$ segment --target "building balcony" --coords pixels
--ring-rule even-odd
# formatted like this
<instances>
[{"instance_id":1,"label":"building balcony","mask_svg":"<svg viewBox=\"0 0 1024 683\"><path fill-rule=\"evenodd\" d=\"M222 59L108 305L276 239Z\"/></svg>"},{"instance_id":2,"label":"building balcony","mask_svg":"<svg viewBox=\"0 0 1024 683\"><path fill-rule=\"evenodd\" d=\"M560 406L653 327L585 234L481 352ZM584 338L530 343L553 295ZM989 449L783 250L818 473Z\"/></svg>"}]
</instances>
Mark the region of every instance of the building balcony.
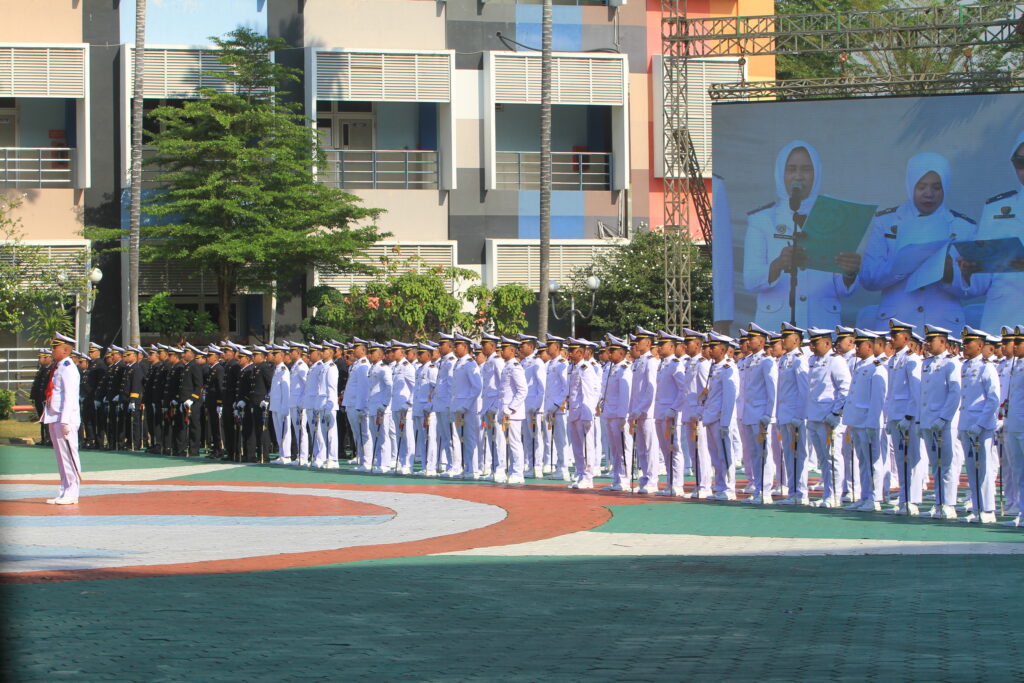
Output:
<instances>
[{"instance_id":1,"label":"building balcony","mask_svg":"<svg viewBox=\"0 0 1024 683\"><path fill-rule=\"evenodd\" d=\"M571 191L597 191L610 189L611 155L606 153L576 152L554 152L552 156L552 190ZM540 190L541 163L540 152L524 151L497 151L496 156L496 187L500 190Z\"/></svg>"},{"instance_id":2,"label":"building balcony","mask_svg":"<svg viewBox=\"0 0 1024 683\"><path fill-rule=\"evenodd\" d=\"M438 152L433 150L350 150L330 149L326 151L327 164L317 171L321 182L333 187L348 189L402 189L437 190L440 172Z\"/></svg>"},{"instance_id":3,"label":"building balcony","mask_svg":"<svg viewBox=\"0 0 1024 683\"><path fill-rule=\"evenodd\" d=\"M77 156L75 148L53 147L11 147L0 149L0 187L27 188L75 188L75 168Z\"/></svg>"}]
</instances>

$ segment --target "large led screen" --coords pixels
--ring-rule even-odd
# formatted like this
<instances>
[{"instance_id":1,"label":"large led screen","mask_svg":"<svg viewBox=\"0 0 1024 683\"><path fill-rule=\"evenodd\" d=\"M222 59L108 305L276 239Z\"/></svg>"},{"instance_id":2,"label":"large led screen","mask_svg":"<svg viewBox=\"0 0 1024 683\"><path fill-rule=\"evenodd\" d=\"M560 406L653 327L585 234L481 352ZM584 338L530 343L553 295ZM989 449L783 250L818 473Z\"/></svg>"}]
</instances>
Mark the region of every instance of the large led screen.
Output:
<instances>
[{"instance_id":1,"label":"large led screen","mask_svg":"<svg viewBox=\"0 0 1024 683\"><path fill-rule=\"evenodd\" d=\"M786 320L802 327L853 326L883 331L892 317L922 328L925 322L959 332L966 324L998 335L1002 326L1024 323L1024 94L986 95L719 104L713 106L713 207L715 310L716 326L734 331L752 321L775 330Z\"/></svg>"}]
</instances>

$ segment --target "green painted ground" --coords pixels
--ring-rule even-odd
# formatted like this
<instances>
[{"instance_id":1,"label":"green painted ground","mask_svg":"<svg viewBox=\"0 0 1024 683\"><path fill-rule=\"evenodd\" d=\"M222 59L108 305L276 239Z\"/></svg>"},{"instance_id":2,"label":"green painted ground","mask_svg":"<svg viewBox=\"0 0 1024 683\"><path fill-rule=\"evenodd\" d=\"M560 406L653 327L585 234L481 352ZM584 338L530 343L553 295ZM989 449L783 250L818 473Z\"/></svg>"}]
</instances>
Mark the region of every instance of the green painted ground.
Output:
<instances>
[{"instance_id":1,"label":"green painted ground","mask_svg":"<svg viewBox=\"0 0 1024 683\"><path fill-rule=\"evenodd\" d=\"M310 680L441 680L566 681L590 680L837 681L1007 681L1024 679L1024 646L1017 636L1024 624L1018 598L1024 567L1018 557L918 557L844 558L616 558L575 560L418 558L228 576L149 579L7 587L2 590L8 628L6 674L15 680Z\"/></svg>"},{"instance_id":2,"label":"green painted ground","mask_svg":"<svg viewBox=\"0 0 1024 683\"><path fill-rule=\"evenodd\" d=\"M188 459L146 454L113 453L102 451L81 451L80 456L84 472L124 469L168 467L213 462L203 459ZM19 474L52 473L57 476L56 465L52 449L33 446L0 446L0 474L8 475Z\"/></svg>"},{"instance_id":3,"label":"green painted ground","mask_svg":"<svg viewBox=\"0 0 1024 683\"><path fill-rule=\"evenodd\" d=\"M611 506L614 518L598 529L603 532L628 533L693 534L711 536L729 536L897 540L917 541L1024 542L1024 530L990 525L970 525L960 522L900 517L884 514L826 510L784 506L766 507L732 503L728 504L687 502L679 505L665 504Z\"/></svg>"}]
</instances>

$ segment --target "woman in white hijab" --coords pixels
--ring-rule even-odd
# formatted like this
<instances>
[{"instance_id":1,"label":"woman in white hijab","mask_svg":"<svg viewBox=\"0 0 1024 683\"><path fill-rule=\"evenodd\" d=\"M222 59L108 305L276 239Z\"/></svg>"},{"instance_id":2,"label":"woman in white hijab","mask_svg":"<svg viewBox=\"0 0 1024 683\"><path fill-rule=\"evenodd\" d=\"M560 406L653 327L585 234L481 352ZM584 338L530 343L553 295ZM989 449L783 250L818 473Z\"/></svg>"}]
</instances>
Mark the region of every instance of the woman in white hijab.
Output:
<instances>
[{"instance_id":1,"label":"woman in white hijab","mask_svg":"<svg viewBox=\"0 0 1024 683\"><path fill-rule=\"evenodd\" d=\"M743 280L745 288L758 296L754 320L763 327L778 330L782 322L788 321L800 327L834 327L841 322L841 298L850 295L854 285L853 278L833 273L803 269L806 257L802 249L793 245L793 236L799 231L818 196L822 175L821 163L817 152L809 143L797 140L785 145L777 155L774 171L776 200L749 212L744 251ZM797 282L792 311L790 303L791 281L795 277Z\"/></svg>"},{"instance_id":2,"label":"woman in white hijab","mask_svg":"<svg viewBox=\"0 0 1024 683\"><path fill-rule=\"evenodd\" d=\"M951 175L949 163L941 154L921 152L907 162L906 177L907 200L899 206L878 211L870 229L870 236L858 276L858 283L866 289L881 292L876 318L866 325L873 329L887 329L889 318L897 318L922 330L925 323L955 331L961 330L965 323L961 297L964 293L959 281L959 270L951 259L949 246L953 241L972 238L977 230L974 221L946 206L945 197L950 187Z\"/></svg>"},{"instance_id":3,"label":"woman in white hijab","mask_svg":"<svg viewBox=\"0 0 1024 683\"><path fill-rule=\"evenodd\" d=\"M1014 326L1023 320L1021 295L1024 291L1024 260L1017 260L1009 265L1017 272L997 273L976 273L979 264L960 261L968 296L985 296L984 308L979 328L992 333L998 333L1002 326ZM1017 135L1010 150L1010 159L1017 183L1015 188L989 198L982 210L976 238L982 240L1010 237L1019 237L1024 242L1024 130Z\"/></svg>"}]
</instances>

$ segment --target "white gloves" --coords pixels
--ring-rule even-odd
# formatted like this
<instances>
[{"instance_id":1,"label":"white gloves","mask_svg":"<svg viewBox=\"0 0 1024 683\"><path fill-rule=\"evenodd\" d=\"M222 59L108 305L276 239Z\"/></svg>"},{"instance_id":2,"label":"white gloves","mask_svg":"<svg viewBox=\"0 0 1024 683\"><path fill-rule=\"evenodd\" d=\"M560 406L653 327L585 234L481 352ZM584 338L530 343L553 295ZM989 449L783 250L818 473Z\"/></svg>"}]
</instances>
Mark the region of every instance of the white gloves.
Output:
<instances>
[{"instance_id":1,"label":"white gloves","mask_svg":"<svg viewBox=\"0 0 1024 683\"><path fill-rule=\"evenodd\" d=\"M193 400L189 399L190 400L186 400L183 404L183 407L187 408L191 408L193 404Z\"/></svg>"},{"instance_id":2,"label":"white gloves","mask_svg":"<svg viewBox=\"0 0 1024 683\"><path fill-rule=\"evenodd\" d=\"M904 434L908 434L912 426L912 421L906 418L904 418L898 421L898 430Z\"/></svg>"},{"instance_id":3,"label":"white gloves","mask_svg":"<svg viewBox=\"0 0 1024 683\"><path fill-rule=\"evenodd\" d=\"M94 400L93 403L94 403L94 407L95 409L99 409L101 405L101 401L97 400Z\"/></svg>"},{"instance_id":4,"label":"white gloves","mask_svg":"<svg viewBox=\"0 0 1024 683\"><path fill-rule=\"evenodd\" d=\"M61 426L61 430L64 437L70 437L75 430L70 424L66 424L62 423Z\"/></svg>"},{"instance_id":5,"label":"white gloves","mask_svg":"<svg viewBox=\"0 0 1024 683\"><path fill-rule=\"evenodd\" d=\"M759 420L760 425L764 427L768 427L771 423L772 419L770 415L762 415Z\"/></svg>"},{"instance_id":6,"label":"white gloves","mask_svg":"<svg viewBox=\"0 0 1024 683\"><path fill-rule=\"evenodd\" d=\"M831 413L826 415L823 421L824 423L833 428L839 425L841 417Z\"/></svg>"},{"instance_id":7,"label":"white gloves","mask_svg":"<svg viewBox=\"0 0 1024 683\"><path fill-rule=\"evenodd\" d=\"M242 409L246 406L246 402L243 400L238 400L233 406L237 409Z\"/></svg>"},{"instance_id":8,"label":"white gloves","mask_svg":"<svg viewBox=\"0 0 1024 683\"><path fill-rule=\"evenodd\" d=\"M223 406L217 406L216 408L216 412L217 416L222 418L223 412Z\"/></svg>"},{"instance_id":9,"label":"white gloves","mask_svg":"<svg viewBox=\"0 0 1024 683\"><path fill-rule=\"evenodd\" d=\"M137 407L135 403L129 403L128 406L128 411L129 413L133 413L135 412Z\"/></svg>"},{"instance_id":10,"label":"white gloves","mask_svg":"<svg viewBox=\"0 0 1024 683\"><path fill-rule=\"evenodd\" d=\"M791 428L796 429L803 427L803 420L797 419L793 419L788 423Z\"/></svg>"},{"instance_id":11,"label":"white gloves","mask_svg":"<svg viewBox=\"0 0 1024 683\"><path fill-rule=\"evenodd\" d=\"M268 408L269 404L267 401L261 401L259 405L261 409L265 409Z\"/></svg>"},{"instance_id":12,"label":"white gloves","mask_svg":"<svg viewBox=\"0 0 1024 683\"><path fill-rule=\"evenodd\" d=\"M938 418L932 422L929 428L930 432L937 433L943 431L946 424L946 420L942 418Z\"/></svg>"},{"instance_id":13,"label":"white gloves","mask_svg":"<svg viewBox=\"0 0 1024 683\"><path fill-rule=\"evenodd\" d=\"M995 432L998 436L998 434L1002 434L1004 427L1004 420L1000 419L998 419L996 425Z\"/></svg>"},{"instance_id":14,"label":"white gloves","mask_svg":"<svg viewBox=\"0 0 1024 683\"><path fill-rule=\"evenodd\" d=\"M172 400L170 403L171 406L174 407L178 406L178 401L176 400Z\"/></svg>"},{"instance_id":15,"label":"white gloves","mask_svg":"<svg viewBox=\"0 0 1024 683\"><path fill-rule=\"evenodd\" d=\"M962 431L972 440L979 438L981 433L981 429L976 426L971 427Z\"/></svg>"}]
</instances>

